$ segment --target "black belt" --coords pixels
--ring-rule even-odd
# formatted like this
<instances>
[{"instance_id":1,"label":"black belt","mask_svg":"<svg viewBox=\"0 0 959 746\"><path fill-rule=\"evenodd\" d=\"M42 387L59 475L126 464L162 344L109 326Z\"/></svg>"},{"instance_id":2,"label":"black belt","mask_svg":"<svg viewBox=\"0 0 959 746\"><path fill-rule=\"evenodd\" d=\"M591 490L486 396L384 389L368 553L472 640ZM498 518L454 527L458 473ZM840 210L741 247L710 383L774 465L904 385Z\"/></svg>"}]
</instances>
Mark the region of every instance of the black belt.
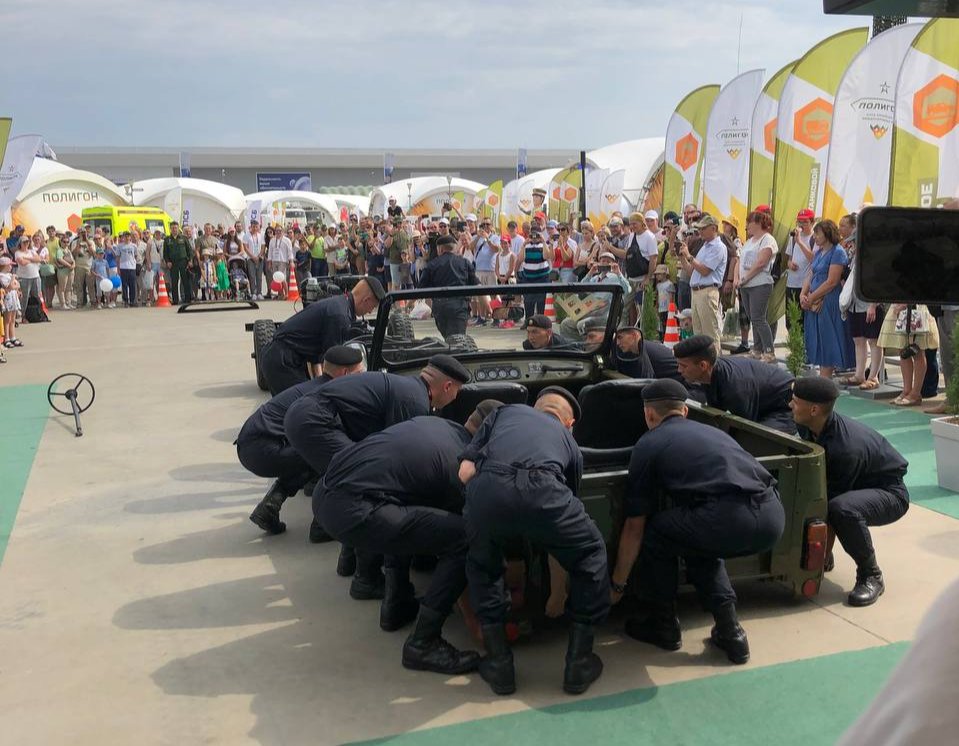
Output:
<instances>
[{"instance_id":1,"label":"black belt","mask_svg":"<svg viewBox=\"0 0 959 746\"><path fill-rule=\"evenodd\" d=\"M545 466L527 466L516 462L508 464L491 460L483 460L477 463L477 467L496 474L513 477L519 477L525 482L531 473L542 473L551 475L565 483L565 478L561 471L553 467Z\"/></svg>"},{"instance_id":2,"label":"black belt","mask_svg":"<svg viewBox=\"0 0 959 746\"><path fill-rule=\"evenodd\" d=\"M717 284L711 284L709 285L691 286L691 291L695 291L707 289L717 289L721 286Z\"/></svg>"}]
</instances>

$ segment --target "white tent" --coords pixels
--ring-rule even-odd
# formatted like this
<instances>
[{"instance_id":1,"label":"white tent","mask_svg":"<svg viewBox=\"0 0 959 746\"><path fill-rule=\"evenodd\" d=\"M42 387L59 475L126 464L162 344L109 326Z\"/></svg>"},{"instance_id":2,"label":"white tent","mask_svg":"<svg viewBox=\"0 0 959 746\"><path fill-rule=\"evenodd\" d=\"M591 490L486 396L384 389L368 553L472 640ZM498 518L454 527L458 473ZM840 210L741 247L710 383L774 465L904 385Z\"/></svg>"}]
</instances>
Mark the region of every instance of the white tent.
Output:
<instances>
[{"instance_id":1,"label":"white tent","mask_svg":"<svg viewBox=\"0 0 959 746\"><path fill-rule=\"evenodd\" d=\"M241 190L228 185L203 179L171 177L142 180L131 184L133 204L154 206L166 210L174 220L179 220L185 224L230 224L240 218L246 208L246 201Z\"/></svg>"},{"instance_id":2,"label":"white tent","mask_svg":"<svg viewBox=\"0 0 959 746\"><path fill-rule=\"evenodd\" d=\"M330 195L308 191L286 190L272 190L246 195L245 200L248 207L258 203L258 212L269 222L277 223L284 222L285 208L290 207L299 207L305 209L319 209L322 213L321 221L326 225L339 220L339 207L336 200Z\"/></svg>"},{"instance_id":3,"label":"white tent","mask_svg":"<svg viewBox=\"0 0 959 746\"><path fill-rule=\"evenodd\" d=\"M623 196L630 205L631 209L635 209L642 205L647 190L664 162L665 138L657 137L627 141L610 145L587 153L587 161L592 166L612 171L625 169Z\"/></svg>"},{"instance_id":4,"label":"white tent","mask_svg":"<svg viewBox=\"0 0 959 746\"><path fill-rule=\"evenodd\" d=\"M350 214L356 214L362 217L367 216L370 203L370 196L343 194L329 194L336 202L339 208L346 207Z\"/></svg>"},{"instance_id":5,"label":"white tent","mask_svg":"<svg viewBox=\"0 0 959 746\"><path fill-rule=\"evenodd\" d=\"M11 225L23 225L28 233L44 229L51 224L58 229L76 231L81 223L81 213L84 208L111 205L123 205L127 203L123 189L96 173L73 169L59 162L42 158L35 158L26 180L11 209Z\"/></svg>"},{"instance_id":6,"label":"white tent","mask_svg":"<svg viewBox=\"0 0 959 746\"><path fill-rule=\"evenodd\" d=\"M459 209L464 213L473 210L473 201L477 193L486 187L482 183L454 177L450 183L446 177L432 176L430 177L419 177L398 181L374 189L370 197L370 205L369 214L384 216L390 197L394 197L398 205L407 213L415 215L439 215L442 211L442 204L458 192L464 192L465 202Z\"/></svg>"}]
</instances>

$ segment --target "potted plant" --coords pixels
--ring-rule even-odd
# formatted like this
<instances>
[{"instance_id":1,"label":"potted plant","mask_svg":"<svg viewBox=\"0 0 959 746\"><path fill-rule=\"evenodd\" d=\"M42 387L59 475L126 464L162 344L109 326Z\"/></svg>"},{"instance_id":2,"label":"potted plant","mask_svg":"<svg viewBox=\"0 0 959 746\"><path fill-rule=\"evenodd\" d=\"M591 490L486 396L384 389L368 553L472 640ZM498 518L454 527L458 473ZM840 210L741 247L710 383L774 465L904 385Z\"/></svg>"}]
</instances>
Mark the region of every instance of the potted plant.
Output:
<instances>
[{"instance_id":1,"label":"potted plant","mask_svg":"<svg viewBox=\"0 0 959 746\"><path fill-rule=\"evenodd\" d=\"M803 319L804 312L796 301L791 300L786 303L786 313L789 324L789 328L787 336L787 348L786 367L797 379L804 372L806 364L806 354L804 338Z\"/></svg>"},{"instance_id":2,"label":"potted plant","mask_svg":"<svg viewBox=\"0 0 959 746\"><path fill-rule=\"evenodd\" d=\"M959 375L954 374L946 385L946 417L932 419L931 426L934 442L939 487L955 492L959 492ZM959 339L959 325L952 330L953 352L953 366L959 361L959 349L955 346Z\"/></svg>"}]
</instances>

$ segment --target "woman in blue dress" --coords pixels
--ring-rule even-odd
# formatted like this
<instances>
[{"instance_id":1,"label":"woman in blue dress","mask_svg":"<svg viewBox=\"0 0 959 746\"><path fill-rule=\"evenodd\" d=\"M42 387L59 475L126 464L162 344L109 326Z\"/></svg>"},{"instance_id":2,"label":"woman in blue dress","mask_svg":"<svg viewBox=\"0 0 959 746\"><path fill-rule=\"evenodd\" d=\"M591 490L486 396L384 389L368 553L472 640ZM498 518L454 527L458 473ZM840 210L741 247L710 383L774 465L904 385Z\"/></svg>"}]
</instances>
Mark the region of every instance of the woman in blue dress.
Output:
<instances>
[{"instance_id":1,"label":"woman in blue dress","mask_svg":"<svg viewBox=\"0 0 959 746\"><path fill-rule=\"evenodd\" d=\"M808 364L820 366L820 376L831 377L836 368L847 369L854 366L855 358L853 345L841 315L839 301L843 273L849 262L848 255L840 245L841 239L838 227L832 220L823 220L815 225L813 233L818 250L814 257L800 295L800 305L805 311L805 342Z\"/></svg>"}]
</instances>

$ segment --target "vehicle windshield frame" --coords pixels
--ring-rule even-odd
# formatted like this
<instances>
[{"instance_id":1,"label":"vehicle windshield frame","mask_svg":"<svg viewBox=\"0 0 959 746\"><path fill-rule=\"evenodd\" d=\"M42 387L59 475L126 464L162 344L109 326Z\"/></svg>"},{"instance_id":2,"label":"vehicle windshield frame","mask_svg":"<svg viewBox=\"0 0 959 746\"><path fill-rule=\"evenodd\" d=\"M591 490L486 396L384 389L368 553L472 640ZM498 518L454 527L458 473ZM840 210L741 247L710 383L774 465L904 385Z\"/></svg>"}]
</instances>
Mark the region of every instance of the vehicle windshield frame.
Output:
<instances>
[{"instance_id":1,"label":"vehicle windshield frame","mask_svg":"<svg viewBox=\"0 0 959 746\"><path fill-rule=\"evenodd\" d=\"M489 357L524 359L547 354L551 356L582 360L598 358L609 360L616 330L621 316L624 292L620 285L587 283L552 283L550 284L518 284L509 286L510 291L517 294L608 293L611 297L604 338L600 347L592 351L556 348L541 351L517 350L480 350L476 352L450 351L454 356L468 360L482 360ZM379 304L375 321L369 356L370 370L394 370L417 365L421 366L423 361L394 363L383 358L383 348L391 312L397 302L443 298L470 297L488 294L483 292L485 286L474 286L409 289L389 292Z\"/></svg>"}]
</instances>

